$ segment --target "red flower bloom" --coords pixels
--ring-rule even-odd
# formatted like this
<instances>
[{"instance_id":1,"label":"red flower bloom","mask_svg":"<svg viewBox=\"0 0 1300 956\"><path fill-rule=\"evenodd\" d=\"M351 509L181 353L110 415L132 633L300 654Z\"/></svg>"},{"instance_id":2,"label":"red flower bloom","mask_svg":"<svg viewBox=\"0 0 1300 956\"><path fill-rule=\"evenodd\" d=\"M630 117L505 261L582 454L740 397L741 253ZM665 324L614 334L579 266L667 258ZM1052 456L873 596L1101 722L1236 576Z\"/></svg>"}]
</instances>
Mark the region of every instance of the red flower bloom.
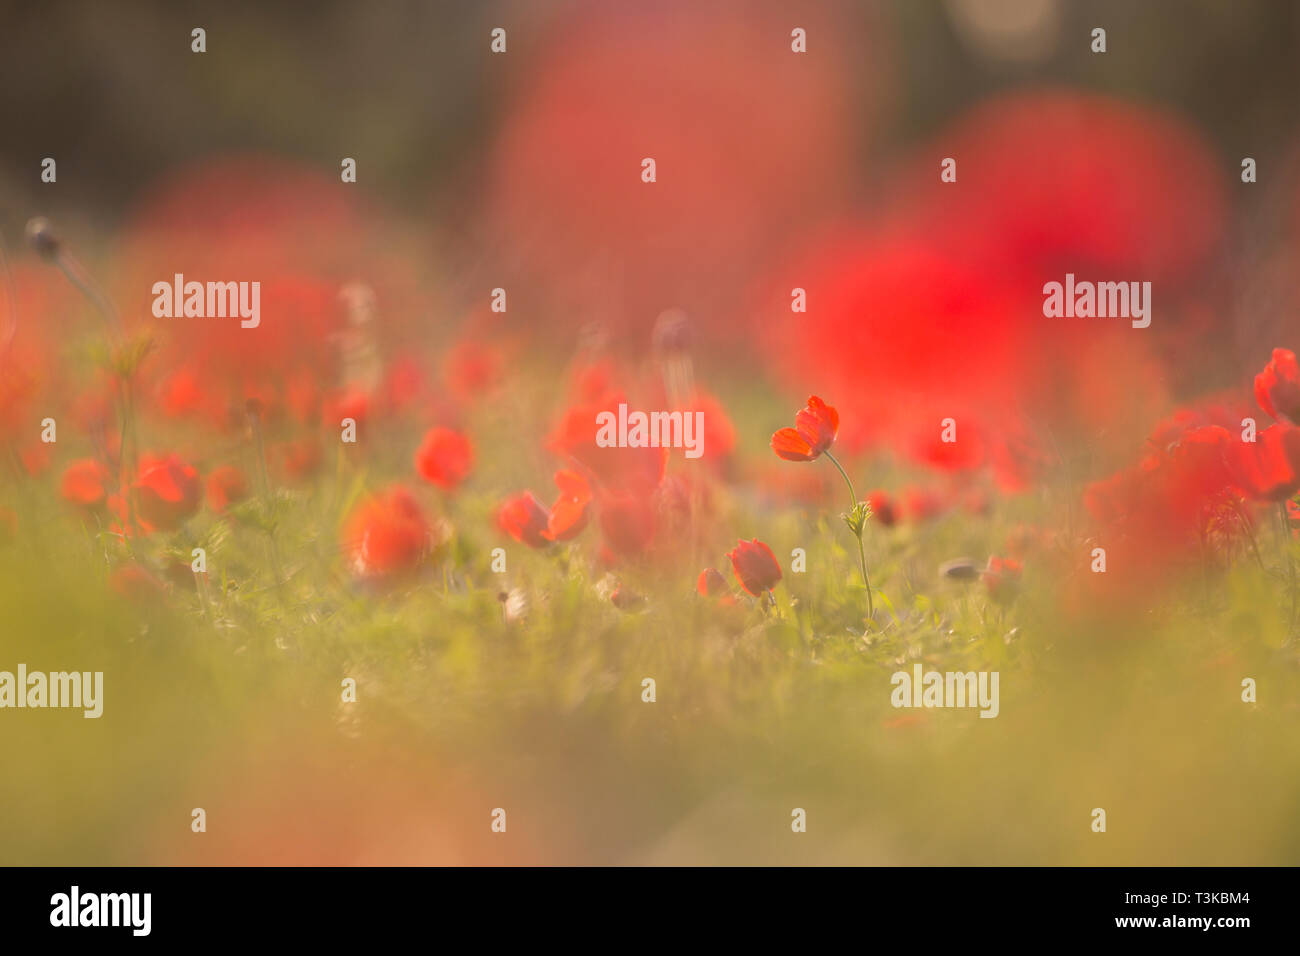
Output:
<instances>
[{"instance_id":1,"label":"red flower bloom","mask_svg":"<svg viewBox=\"0 0 1300 956\"><path fill-rule=\"evenodd\" d=\"M474 463L473 447L465 435L446 427L436 427L428 431L415 457L416 470L424 479L446 490L451 490L458 486L470 472Z\"/></svg>"},{"instance_id":2,"label":"red flower bloom","mask_svg":"<svg viewBox=\"0 0 1300 956\"><path fill-rule=\"evenodd\" d=\"M552 541L565 541L574 538L585 528L588 518L588 509L593 495L585 478L576 471L562 470L555 473L554 480L560 491L559 496L550 510L545 537Z\"/></svg>"},{"instance_id":3,"label":"red flower bloom","mask_svg":"<svg viewBox=\"0 0 1300 956\"><path fill-rule=\"evenodd\" d=\"M725 578L717 569L710 567L702 571L697 580L697 592L701 595L707 597L718 597L726 594L729 589Z\"/></svg>"},{"instance_id":4,"label":"red flower bloom","mask_svg":"<svg viewBox=\"0 0 1300 956\"><path fill-rule=\"evenodd\" d=\"M202 497L202 487L197 469L173 454L162 457L146 457L141 460L138 477L134 485L139 514L149 525L161 530L174 530L198 510Z\"/></svg>"},{"instance_id":5,"label":"red flower bloom","mask_svg":"<svg viewBox=\"0 0 1300 956\"><path fill-rule=\"evenodd\" d=\"M395 576L412 571L428 553L433 542L433 531L413 495L399 484L377 495L367 497L355 506L345 522L342 539L350 570L358 577L374 579Z\"/></svg>"},{"instance_id":6,"label":"red flower bloom","mask_svg":"<svg viewBox=\"0 0 1300 956\"><path fill-rule=\"evenodd\" d=\"M892 500L886 491L877 490L870 493L863 499L871 508L874 521L886 527L892 527L896 522L898 517Z\"/></svg>"},{"instance_id":7,"label":"red flower bloom","mask_svg":"<svg viewBox=\"0 0 1300 956\"><path fill-rule=\"evenodd\" d=\"M1300 365L1294 352L1276 347L1269 363L1254 379L1255 396L1261 408L1274 419L1300 424Z\"/></svg>"},{"instance_id":8,"label":"red flower bloom","mask_svg":"<svg viewBox=\"0 0 1300 956\"><path fill-rule=\"evenodd\" d=\"M740 540L735 548L728 554L735 573L745 591L752 595L757 596L775 586L782 579L782 571L770 547L755 538L748 542Z\"/></svg>"},{"instance_id":9,"label":"red flower bloom","mask_svg":"<svg viewBox=\"0 0 1300 956\"><path fill-rule=\"evenodd\" d=\"M780 458L792 461L812 461L828 450L834 442L839 424L838 412L815 395L808 399L807 406L796 414L796 427L779 429L771 438L771 447Z\"/></svg>"},{"instance_id":10,"label":"red flower bloom","mask_svg":"<svg viewBox=\"0 0 1300 956\"><path fill-rule=\"evenodd\" d=\"M227 465L216 468L209 476L207 483L207 496L209 507L216 512L223 512L228 505L235 503L247 497L249 492L248 483L243 473L236 467Z\"/></svg>"},{"instance_id":11,"label":"red flower bloom","mask_svg":"<svg viewBox=\"0 0 1300 956\"><path fill-rule=\"evenodd\" d=\"M547 546L550 542L546 536L549 528L550 515L530 491L525 491L505 501L499 508L497 514L498 526L516 540L531 547L540 548Z\"/></svg>"},{"instance_id":12,"label":"red flower bloom","mask_svg":"<svg viewBox=\"0 0 1300 956\"><path fill-rule=\"evenodd\" d=\"M1278 502L1287 499L1300 488L1300 427L1277 424L1269 427L1258 433L1255 442L1230 442L1228 446L1232 451L1227 458L1232 480L1246 495L1257 500Z\"/></svg>"},{"instance_id":13,"label":"red flower bloom","mask_svg":"<svg viewBox=\"0 0 1300 956\"><path fill-rule=\"evenodd\" d=\"M69 464L61 479L60 492L63 498L73 504L84 507L95 507L105 502L110 473L104 464L94 459L80 459Z\"/></svg>"},{"instance_id":14,"label":"red flower bloom","mask_svg":"<svg viewBox=\"0 0 1300 956\"><path fill-rule=\"evenodd\" d=\"M359 424L365 422L371 410L371 399L369 391L357 385L350 385L335 391L326 398L322 414L323 424L328 427L339 427L342 421L349 418Z\"/></svg>"}]
</instances>

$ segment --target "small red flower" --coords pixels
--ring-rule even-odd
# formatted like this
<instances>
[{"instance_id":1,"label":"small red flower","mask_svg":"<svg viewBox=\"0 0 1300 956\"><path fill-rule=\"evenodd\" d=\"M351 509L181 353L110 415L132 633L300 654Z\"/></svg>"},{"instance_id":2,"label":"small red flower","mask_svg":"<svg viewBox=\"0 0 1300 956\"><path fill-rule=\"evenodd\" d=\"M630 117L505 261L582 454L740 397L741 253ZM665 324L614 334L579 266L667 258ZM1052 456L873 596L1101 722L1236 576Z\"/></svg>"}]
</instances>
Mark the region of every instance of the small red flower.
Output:
<instances>
[{"instance_id":1,"label":"small red flower","mask_svg":"<svg viewBox=\"0 0 1300 956\"><path fill-rule=\"evenodd\" d=\"M140 516L152 527L163 530L174 530L197 511L202 498L202 488L198 470L174 454L163 457L142 458L134 488Z\"/></svg>"},{"instance_id":2,"label":"small red flower","mask_svg":"<svg viewBox=\"0 0 1300 956\"><path fill-rule=\"evenodd\" d=\"M406 488L396 485L377 495L369 496L356 505L345 522L342 539L350 570L358 577L370 579L394 577L411 571L419 565L429 551L433 542L432 529L414 497Z\"/></svg>"},{"instance_id":3,"label":"small red flower","mask_svg":"<svg viewBox=\"0 0 1300 956\"><path fill-rule=\"evenodd\" d=\"M105 502L110 474L109 469L102 463L94 459L81 459L71 462L64 472L61 481L60 492L63 498L73 504L89 508L99 506Z\"/></svg>"},{"instance_id":4,"label":"small red flower","mask_svg":"<svg viewBox=\"0 0 1300 956\"><path fill-rule=\"evenodd\" d=\"M445 490L453 490L464 480L473 468L474 460L473 448L468 438L461 433L445 427L436 427L429 430L415 456L416 468L421 477Z\"/></svg>"},{"instance_id":5,"label":"small red flower","mask_svg":"<svg viewBox=\"0 0 1300 956\"><path fill-rule=\"evenodd\" d=\"M546 536L549 529L549 514L532 493L525 491L506 500L497 510L497 523L500 528L516 540L534 548L545 548L550 542Z\"/></svg>"},{"instance_id":6,"label":"small red flower","mask_svg":"<svg viewBox=\"0 0 1300 956\"><path fill-rule=\"evenodd\" d=\"M816 396L808 398L807 406L796 414L796 427L783 428L774 433L771 440L771 447L780 458L792 461L812 461L828 450L835 440L839 424L838 412Z\"/></svg>"},{"instance_id":7,"label":"small red flower","mask_svg":"<svg viewBox=\"0 0 1300 956\"><path fill-rule=\"evenodd\" d=\"M782 571L770 547L756 538L748 542L740 540L732 551L728 553L735 573L745 591L754 596L759 595L775 586L782 579Z\"/></svg>"},{"instance_id":8,"label":"small red flower","mask_svg":"<svg viewBox=\"0 0 1300 956\"><path fill-rule=\"evenodd\" d=\"M898 516L893 501L887 492L882 490L877 490L870 493L863 499L871 508L874 521L886 527L891 527L896 523Z\"/></svg>"},{"instance_id":9,"label":"small red flower","mask_svg":"<svg viewBox=\"0 0 1300 956\"><path fill-rule=\"evenodd\" d=\"M209 506L215 512L223 512L228 506L246 498L249 493L248 483L242 471L233 466L219 466L210 473L207 483L207 498Z\"/></svg>"},{"instance_id":10,"label":"small red flower","mask_svg":"<svg viewBox=\"0 0 1300 956\"><path fill-rule=\"evenodd\" d=\"M718 597L726 594L729 589L725 578L717 569L710 567L702 571L697 580L697 592L701 595L707 597Z\"/></svg>"},{"instance_id":11,"label":"small red flower","mask_svg":"<svg viewBox=\"0 0 1300 956\"><path fill-rule=\"evenodd\" d=\"M1271 360L1255 378L1254 385L1255 396L1261 408L1275 420L1287 420L1300 425L1300 365L1294 352L1279 348L1273 350Z\"/></svg>"},{"instance_id":12,"label":"small red flower","mask_svg":"<svg viewBox=\"0 0 1300 956\"><path fill-rule=\"evenodd\" d=\"M991 597L998 603L1009 603L1018 593L1023 565L1018 560L991 555L986 569L982 576Z\"/></svg>"},{"instance_id":13,"label":"small red flower","mask_svg":"<svg viewBox=\"0 0 1300 956\"><path fill-rule=\"evenodd\" d=\"M368 418L372 405L370 393L365 389L355 385L349 385L334 392L326 398L322 414L323 424L329 427L339 427L344 420L351 419L360 425Z\"/></svg>"}]
</instances>

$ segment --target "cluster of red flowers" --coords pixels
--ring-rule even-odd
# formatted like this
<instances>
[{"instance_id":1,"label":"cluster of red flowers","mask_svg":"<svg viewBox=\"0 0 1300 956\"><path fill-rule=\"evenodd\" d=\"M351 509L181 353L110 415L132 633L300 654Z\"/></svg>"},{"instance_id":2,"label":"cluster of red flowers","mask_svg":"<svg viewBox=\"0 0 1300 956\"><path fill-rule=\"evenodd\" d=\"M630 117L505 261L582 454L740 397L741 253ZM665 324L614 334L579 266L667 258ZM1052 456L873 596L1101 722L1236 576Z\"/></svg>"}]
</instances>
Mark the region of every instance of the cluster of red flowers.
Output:
<instances>
[{"instance_id":1,"label":"cluster of red flowers","mask_svg":"<svg viewBox=\"0 0 1300 956\"><path fill-rule=\"evenodd\" d=\"M1084 503L1098 526L1098 540L1124 572L1115 578L1137 594L1150 589L1183 565L1201 560L1206 544L1218 538L1230 540L1253 536L1253 507L1286 502L1300 490L1300 428L1295 423L1300 415L1300 370L1293 352L1276 348L1269 363L1255 379L1255 395L1261 409L1276 421L1260 430L1246 407L1218 404L1199 409L1185 409L1157 427L1150 440L1150 449L1136 465L1090 485L1085 492Z\"/></svg>"}]
</instances>

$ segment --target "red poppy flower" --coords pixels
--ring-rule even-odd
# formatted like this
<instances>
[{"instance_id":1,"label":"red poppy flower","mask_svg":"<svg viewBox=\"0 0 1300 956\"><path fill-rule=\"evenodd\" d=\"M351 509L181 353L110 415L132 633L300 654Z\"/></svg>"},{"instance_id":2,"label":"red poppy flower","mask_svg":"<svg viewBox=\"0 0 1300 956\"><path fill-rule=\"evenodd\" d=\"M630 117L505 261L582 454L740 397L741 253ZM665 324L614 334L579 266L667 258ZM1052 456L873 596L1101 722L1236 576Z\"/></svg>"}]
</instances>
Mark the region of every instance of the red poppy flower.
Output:
<instances>
[{"instance_id":1,"label":"red poppy flower","mask_svg":"<svg viewBox=\"0 0 1300 956\"><path fill-rule=\"evenodd\" d=\"M796 414L796 427L779 429L771 438L771 447L780 458L792 461L812 461L828 450L835 440L839 424L838 412L815 395L808 399L807 406Z\"/></svg>"},{"instance_id":2,"label":"red poppy flower","mask_svg":"<svg viewBox=\"0 0 1300 956\"><path fill-rule=\"evenodd\" d=\"M1268 427L1257 434L1255 442L1229 442L1228 466L1234 483L1248 496L1256 500L1279 502L1291 497L1300 487L1300 427L1279 424Z\"/></svg>"},{"instance_id":3,"label":"red poppy flower","mask_svg":"<svg viewBox=\"0 0 1300 956\"><path fill-rule=\"evenodd\" d=\"M1271 360L1255 378L1254 385L1255 396L1261 408L1275 420L1286 420L1300 425L1300 365L1294 352L1279 348L1273 350Z\"/></svg>"},{"instance_id":4,"label":"red poppy flower","mask_svg":"<svg viewBox=\"0 0 1300 956\"><path fill-rule=\"evenodd\" d=\"M467 437L461 433L445 427L435 427L427 432L415 458L416 469L424 479L446 490L451 490L458 486L470 472L474 463L473 449Z\"/></svg>"},{"instance_id":5,"label":"red poppy flower","mask_svg":"<svg viewBox=\"0 0 1300 956\"><path fill-rule=\"evenodd\" d=\"M84 507L95 507L105 502L110 474L109 469L100 461L93 459L81 459L71 462L64 472L61 481L60 492L63 498L73 504Z\"/></svg>"},{"instance_id":6,"label":"red poppy flower","mask_svg":"<svg viewBox=\"0 0 1300 956\"><path fill-rule=\"evenodd\" d=\"M740 540L732 551L728 552L735 573L745 591L752 595L757 596L775 586L782 579L782 571L770 547L756 538L748 542Z\"/></svg>"},{"instance_id":7,"label":"red poppy flower","mask_svg":"<svg viewBox=\"0 0 1300 956\"><path fill-rule=\"evenodd\" d=\"M345 522L342 539L350 570L358 577L371 579L391 577L412 571L428 553L433 542L432 529L413 495L399 484L379 494L367 497L355 506Z\"/></svg>"},{"instance_id":8,"label":"red poppy flower","mask_svg":"<svg viewBox=\"0 0 1300 956\"><path fill-rule=\"evenodd\" d=\"M872 520L886 527L893 527L898 517L892 500L888 493L882 490L877 490L870 493L863 499L870 507L873 515Z\"/></svg>"},{"instance_id":9,"label":"red poppy flower","mask_svg":"<svg viewBox=\"0 0 1300 956\"><path fill-rule=\"evenodd\" d=\"M174 454L163 457L146 457L141 460L138 477L134 485L140 516L150 525L157 529L174 530L198 510L202 497L202 488L198 470Z\"/></svg>"},{"instance_id":10,"label":"red poppy flower","mask_svg":"<svg viewBox=\"0 0 1300 956\"><path fill-rule=\"evenodd\" d=\"M592 492L586 479L576 471L562 470L555 473L554 479L559 491L559 496L550 510L545 537L552 541L565 541L576 537L587 525L589 504L592 500Z\"/></svg>"},{"instance_id":11,"label":"red poppy flower","mask_svg":"<svg viewBox=\"0 0 1300 956\"><path fill-rule=\"evenodd\" d=\"M702 571L697 580L697 592L701 595L707 597L718 597L726 594L729 589L725 578L717 569L710 567Z\"/></svg>"},{"instance_id":12,"label":"red poppy flower","mask_svg":"<svg viewBox=\"0 0 1300 956\"><path fill-rule=\"evenodd\" d=\"M339 427L342 421L349 418L359 424L365 422L371 410L371 399L369 391L357 385L350 385L335 391L326 398L322 413L323 424L328 427Z\"/></svg>"},{"instance_id":13,"label":"red poppy flower","mask_svg":"<svg viewBox=\"0 0 1300 956\"><path fill-rule=\"evenodd\" d=\"M546 536L549 529L549 514L530 491L525 491L506 500L497 510L497 523L500 528L516 540L534 548L546 547L550 542Z\"/></svg>"},{"instance_id":14,"label":"red poppy flower","mask_svg":"<svg viewBox=\"0 0 1300 956\"><path fill-rule=\"evenodd\" d=\"M1022 569L1022 563L1016 559L991 556L986 569L982 576L991 597L998 603L1008 603L1018 592Z\"/></svg>"},{"instance_id":15,"label":"red poppy flower","mask_svg":"<svg viewBox=\"0 0 1300 956\"><path fill-rule=\"evenodd\" d=\"M249 492L248 482L242 471L233 466L219 466L210 473L207 483L207 496L209 507L216 512L222 512L230 505L246 498Z\"/></svg>"}]
</instances>

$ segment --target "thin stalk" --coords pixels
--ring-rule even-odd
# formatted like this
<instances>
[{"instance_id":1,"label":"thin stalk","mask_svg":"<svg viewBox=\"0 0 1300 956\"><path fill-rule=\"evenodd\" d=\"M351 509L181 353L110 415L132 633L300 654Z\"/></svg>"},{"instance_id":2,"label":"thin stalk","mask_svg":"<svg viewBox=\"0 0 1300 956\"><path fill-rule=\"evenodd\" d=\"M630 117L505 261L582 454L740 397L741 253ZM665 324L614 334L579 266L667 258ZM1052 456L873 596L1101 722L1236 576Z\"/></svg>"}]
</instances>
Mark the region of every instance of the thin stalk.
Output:
<instances>
[{"instance_id":1,"label":"thin stalk","mask_svg":"<svg viewBox=\"0 0 1300 956\"><path fill-rule=\"evenodd\" d=\"M1295 560L1291 545L1290 523L1285 499L1279 503L1283 551L1287 562L1290 596L1290 611L1288 621L1288 631L1294 628L1297 608L1297 577Z\"/></svg>"},{"instance_id":2,"label":"thin stalk","mask_svg":"<svg viewBox=\"0 0 1300 956\"><path fill-rule=\"evenodd\" d=\"M868 601L868 618L874 620L874 606L870 582L865 559L865 553L861 530L854 532L857 539L860 561L860 566ZM827 450L824 455L835 467L843 477L851 497L851 510L856 509L859 503L852 483L848 475L835 457Z\"/></svg>"}]
</instances>

